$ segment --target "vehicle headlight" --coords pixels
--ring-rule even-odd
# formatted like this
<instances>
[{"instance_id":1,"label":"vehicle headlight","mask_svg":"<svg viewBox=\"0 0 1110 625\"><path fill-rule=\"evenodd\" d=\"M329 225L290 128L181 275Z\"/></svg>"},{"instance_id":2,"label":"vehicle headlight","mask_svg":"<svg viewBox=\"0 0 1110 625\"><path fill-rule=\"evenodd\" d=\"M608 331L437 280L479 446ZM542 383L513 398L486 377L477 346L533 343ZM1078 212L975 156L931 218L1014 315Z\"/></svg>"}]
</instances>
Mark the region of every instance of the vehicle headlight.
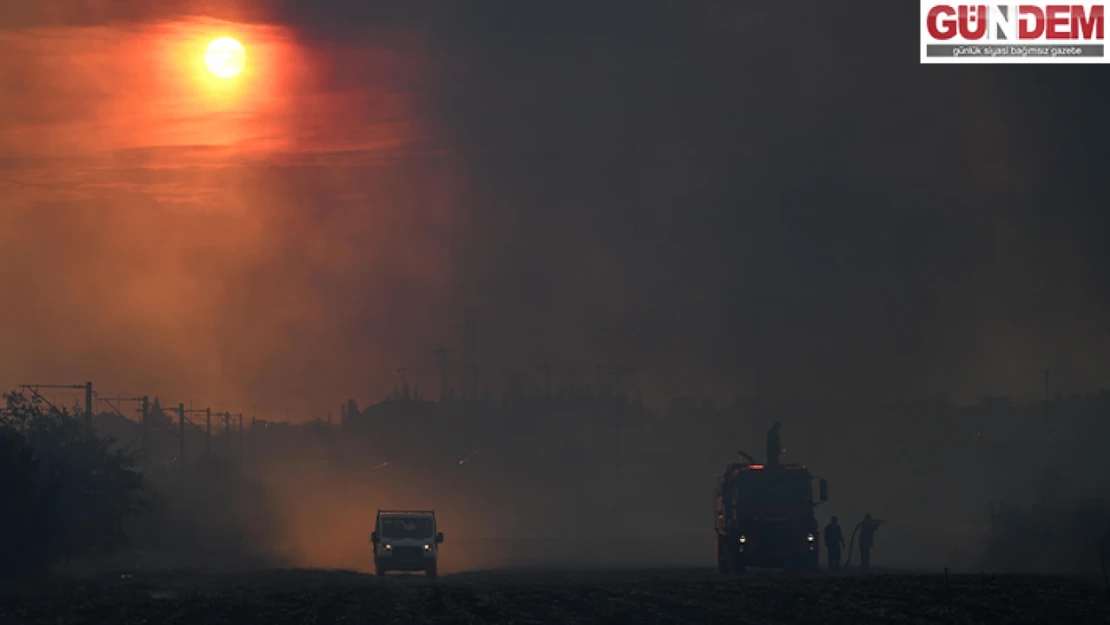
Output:
<instances>
[{"instance_id":1,"label":"vehicle headlight","mask_svg":"<svg viewBox=\"0 0 1110 625\"><path fill-rule=\"evenodd\" d=\"M389 551L391 551L391 545L389 544L385 544L384 546L384 550Z\"/></svg>"},{"instance_id":2,"label":"vehicle headlight","mask_svg":"<svg viewBox=\"0 0 1110 625\"><path fill-rule=\"evenodd\" d=\"M813 533L809 533L808 535L807 533L807 540L808 542L812 542L815 540L815 536Z\"/></svg>"},{"instance_id":3,"label":"vehicle headlight","mask_svg":"<svg viewBox=\"0 0 1110 625\"><path fill-rule=\"evenodd\" d=\"M747 540L746 536L742 535L739 537L739 541L741 544L745 544Z\"/></svg>"},{"instance_id":4,"label":"vehicle headlight","mask_svg":"<svg viewBox=\"0 0 1110 625\"><path fill-rule=\"evenodd\" d=\"M430 551L431 549L431 545L429 544L424 544L424 550L426 551Z\"/></svg>"}]
</instances>

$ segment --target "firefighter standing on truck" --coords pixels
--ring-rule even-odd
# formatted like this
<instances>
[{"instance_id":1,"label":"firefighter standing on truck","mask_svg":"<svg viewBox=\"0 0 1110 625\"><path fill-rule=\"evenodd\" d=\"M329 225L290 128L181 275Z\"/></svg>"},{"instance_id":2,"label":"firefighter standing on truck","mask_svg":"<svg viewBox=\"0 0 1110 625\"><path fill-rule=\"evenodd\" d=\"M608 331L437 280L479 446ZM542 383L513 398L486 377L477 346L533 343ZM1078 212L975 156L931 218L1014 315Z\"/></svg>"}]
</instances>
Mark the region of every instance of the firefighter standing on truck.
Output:
<instances>
[{"instance_id":1,"label":"firefighter standing on truck","mask_svg":"<svg viewBox=\"0 0 1110 625\"><path fill-rule=\"evenodd\" d=\"M767 437L767 465L778 465L781 452L782 452L780 437L778 432L782 424L776 421L772 427L768 432Z\"/></svg>"}]
</instances>

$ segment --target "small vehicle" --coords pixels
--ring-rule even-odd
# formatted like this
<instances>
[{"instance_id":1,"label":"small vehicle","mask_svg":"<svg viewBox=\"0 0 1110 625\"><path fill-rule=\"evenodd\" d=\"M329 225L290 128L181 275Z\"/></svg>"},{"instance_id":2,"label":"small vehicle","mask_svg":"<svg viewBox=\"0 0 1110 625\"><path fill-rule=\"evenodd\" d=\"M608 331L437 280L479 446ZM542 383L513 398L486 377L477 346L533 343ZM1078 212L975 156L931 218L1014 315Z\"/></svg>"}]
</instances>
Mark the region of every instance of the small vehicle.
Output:
<instances>
[{"instance_id":1,"label":"small vehicle","mask_svg":"<svg viewBox=\"0 0 1110 625\"><path fill-rule=\"evenodd\" d=\"M390 571L424 571L427 577L436 577L438 548L444 539L442 532L437 532L435 511L416 511L384 510L378 509L375 529L370 538L374 548L374 560L376 575L383 576Z\"/></svg>"},{"instance_id":2,"label":"small vehicle","mask_svg":"<svg viewBox=\"0 0 1110 625\"><path fill-rule=\"evenodd\" d=\"M813 476L805 466L796 464L766 465L751 463L735 463L715 475L716 528L718 569L721 573L744 574L747 566L803 571L817 571L819 563L819 533L814 511L815 506L828 500L828 486L826 480ZM812 480L820 480L819 501L813 499Z\"/></svg>"}]
</instances>

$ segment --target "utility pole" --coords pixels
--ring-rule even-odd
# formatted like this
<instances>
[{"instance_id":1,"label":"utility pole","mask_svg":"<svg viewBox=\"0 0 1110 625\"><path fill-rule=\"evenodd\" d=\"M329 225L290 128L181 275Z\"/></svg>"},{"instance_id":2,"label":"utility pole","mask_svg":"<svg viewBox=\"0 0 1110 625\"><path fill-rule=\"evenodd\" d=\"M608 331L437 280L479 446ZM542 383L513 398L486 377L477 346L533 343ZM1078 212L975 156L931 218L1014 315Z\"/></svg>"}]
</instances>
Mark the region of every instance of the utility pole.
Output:
<instances>
[{"instance_id":1,"label":"utility pole","mask_svg":"<svg viewBox=\"0 0 1110 625\"><path fill-rule=\"evenodd\" d=\"M87 427L91 428L92 424L93 412L92 401L93 403L93 388L91 380L85 383L85 423Z\"/></svg>"},{"instance_id":2,"label":"utility pole","mask_svg":"<svg viewBox=\"0 0 1110 625\"><path fill-rule=\"evenodd\" d=\"M229 463L231 460L231 448L230 425L230 413L225 411L224 415L225 417L225 433L226 445L227 459Z\"/></svg>"},{"instance_id":3,"label":"utility pole","mask_svg":"<svg viewBox=\"0 0 1110 625\"><path fill-rule=\"evenodd\" d=\"M462 390L464 398L468 397L472 400L478 399L478 365L479 359L478 324L474 310L469 308L465 310L464 331L464 373Z\"/></svg>"},{"instance_id":4,"label":"utility pole","mask_svg":"<svg viewBox=\"0 0 1110 625\"><path fill-rule=\"evenodd\" d=\"M473 357L472 355L471 395L475 400L479 400L479 372L481 336L479 322L476 318L472 320L472 339Z\"/></svg>"},{"instance_id":5,"label":"utility pole","mask_svg":"<svg viewBox=\"0 0 1110 625\"><path fill-rule=\"evenodd\" d=\"M240 466L245 466L244 445L243 416L240 412L238 416L239 434L239 450ZM330 412L329 417L330 419Z\"/></svg>"},{"instance_id":6,"label":"utility pole","mask_svg":"<svg viewBox=\"0 0 1110 625\"><path fill-rule=\"evenodd\" d=\"M205 458L207 459L211 457L211 412L210 407L205 409L206 419L206 439Z\"/></svg>"},{"instance_id":7,"label":"utility pole","mask_svg":"<svg viewBox=\"0 0 1110 625\"><path fill-rule=\"evenodd\" d=\"M118 395L115 397L103 397L96 393L96 406L95 411L100 411L100 401L106 404L121 417L126 419L126 416L119 407L125 402L142 402L144 397L125 397Z\"/></svg>"},{"instance_id":8,"label":"utility pole","mask_svg":"<svg viewBox=\"0 0 1110 625\"><path fill-rule=\"evenodd\" d=\"M141 411L141 442L142 468L145 474L149 469L149 460L152 450L149 400L147 396L135 397L124 397L120 395L110 398L97 395L97 410L100 411L100 402L102 401L123 418L127 418L119 407L125 402L140 402L142 406Z\"/></svg>"},{"instance_id":9,"label":"utility pole","mask_svg":"<svg viewBox=\"0 0 1110 625\"><path fill-rule=\"evenodd\" d=\"M144 474L149 474L151 462L152 448L151 428L150 417L150 409L148 396L142 396L142 436L143 464Z\"/></svg>"},{"instance_id":10,"label":"utility pole","mask_svg":"<svg viewBox=\"0 0 1110 625\"><path fill-rule=\"evenodd\" d=\"M179 418L179 445L180 469L183 477L185 474L185 459L186 443L185 445L186 433L185 427L187 413L191 414L195 413L208 412L210 408L200 409L191 409L186 410L184 402L180 402L178 410Z\"/></svg>"},{"instance_id":11,"label":"utility pole","mask_svg":"<svg viewBox=\"0 0 1110 625\"><path fill-rule=\"evenodd\" d=\"M183 402L179 404L179 456L181 477L184 477L185 473L185 407Z\"/></svg>"},{"instance_id":12,"label":"utility pole","mask_svg":"<svg viewBox=\"0 0 1110 625\"><path fill-rule=\"evenodd\" d=\"M473 348L472 343L471 327L473 314L471 309L465 309L464 314L463 360L461 376L460 395L461 399L465 400L469 399L470 385L470 379L472 371Z\"/></svg>"},{"instance_id":13,"label":"utility pole","mask_svg":"<svg viewBox=\"0 0 1110 625\"><path fill-rule=\"evenodd\" d=\"M407 374L408 368L403 366L395 370L400 374L401 378L401 392L403 396L408 396L408 391Z\"/></svg>"},{"instance_id":14,"label":"utility pole","mask_svg":"<svg viewBox=\"0 0 1110 625\"><path fill-rule=\"evenodd\" d=\"M93 402L92 382L86 382L85 384L79 385L60 385L38 384L23 384L18 387L23 390L28 390L36 397L45 402L53 408L57 408L53 403L46 400L38 391L38 389L58 389L85 390L85 401L84 422L87 428L91 428L92 424Z\"/></svg>"},{"instance_id":15,"label":"utility pole","mask_svg":"<svg viewBox=\"0 0 1110 625\"><path fill-rule=\"evenodd\" d=\"M446 401L449 382L449 371L447 357L449 350L442 346L434 350L433 354L437 357L440 370L440 402Z\"/></svg>"}]
</instances>

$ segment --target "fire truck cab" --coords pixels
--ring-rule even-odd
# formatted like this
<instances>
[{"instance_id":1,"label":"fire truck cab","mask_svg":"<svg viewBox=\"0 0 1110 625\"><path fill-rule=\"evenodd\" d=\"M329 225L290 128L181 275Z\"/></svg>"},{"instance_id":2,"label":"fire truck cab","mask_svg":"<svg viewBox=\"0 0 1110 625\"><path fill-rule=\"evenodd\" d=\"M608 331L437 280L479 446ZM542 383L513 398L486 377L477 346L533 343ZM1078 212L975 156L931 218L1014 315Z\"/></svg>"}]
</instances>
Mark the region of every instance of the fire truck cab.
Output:
<instances>
[{"instance_id":1,"label":"fire truck cab","mask_svg":"<svg viewBox=\"0 0 1110 625\"><path fill-rule=\"evenodd\" d=\"M771 465L736 463L715 475L717 567L721 573L743 574L748 566L815 572L819 568L820 540L818 524L814 513L816 505L828 500L828 487L826 479L814 477L804 465L794 464ZM812 480L819 480L820 490L818 501L813 498Z\"/></svg>"}]
</instances>

